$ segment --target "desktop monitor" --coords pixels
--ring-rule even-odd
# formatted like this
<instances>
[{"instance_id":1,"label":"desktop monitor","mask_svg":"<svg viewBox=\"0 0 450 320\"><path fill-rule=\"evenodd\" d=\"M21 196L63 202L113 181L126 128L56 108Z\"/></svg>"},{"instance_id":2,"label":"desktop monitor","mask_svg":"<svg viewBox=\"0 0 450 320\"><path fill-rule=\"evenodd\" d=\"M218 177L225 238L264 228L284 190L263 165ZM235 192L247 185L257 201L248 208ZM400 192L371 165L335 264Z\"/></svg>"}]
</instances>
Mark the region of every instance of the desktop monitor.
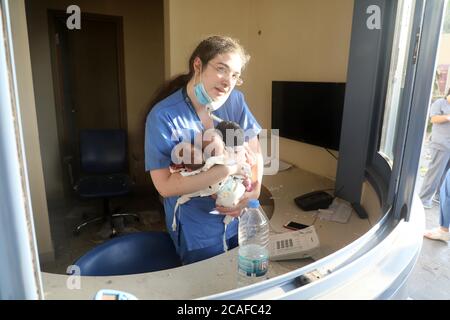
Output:
<instances>
[{"instance_id":1,"label":"desktop monitor","mask_svg":"<svg viewBox=\"0 0 450 320\"><path fill-rule=\"evenodd\" d=\"M340 138L345 91L345 83L317 82L272 81L272 129L279 129L280 136L294 140L338 151Z\"/></svg>"}]
</instances>

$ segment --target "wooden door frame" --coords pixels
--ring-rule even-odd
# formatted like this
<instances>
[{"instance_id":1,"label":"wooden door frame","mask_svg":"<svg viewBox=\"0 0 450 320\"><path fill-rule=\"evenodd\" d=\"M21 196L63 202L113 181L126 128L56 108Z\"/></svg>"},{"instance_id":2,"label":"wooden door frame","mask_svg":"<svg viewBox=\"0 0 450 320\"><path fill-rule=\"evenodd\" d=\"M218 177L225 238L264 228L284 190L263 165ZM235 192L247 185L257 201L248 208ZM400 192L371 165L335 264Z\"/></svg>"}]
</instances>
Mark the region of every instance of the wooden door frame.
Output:
<instances>
[{"instance_id":1,"label":"wooden door frame","mask_svg":"<svg viewBox=\"0 0 450 320\"><path fill-rule=\"evenodd\" d=\"M69 159L65 159L65 154L68 150L65 147L68 140L68 134L66 130L64 106L64 84L63 82L61 52L56 45L55 33L56 35L55 19L67 19L68 15L65 11L48 9L47 12L50 47L50 54L56 115L57 127L60 155L64 172ZM124 49L123 16L116 16L87 13L82 13L81 18L82 22L87 20L90 21L111 22L116 25L117 42L118 84L120 121L120 128L125 130L128 135L127 122L127 112L126 93L125 72ZM66 186L71 184L71 178L68 174L63 173L65 194L73 192L70 190L66 190ZM77 32L76 29L71 32ZM129 143L127 147L129 150Z\"/></svg>"}]
</instances>

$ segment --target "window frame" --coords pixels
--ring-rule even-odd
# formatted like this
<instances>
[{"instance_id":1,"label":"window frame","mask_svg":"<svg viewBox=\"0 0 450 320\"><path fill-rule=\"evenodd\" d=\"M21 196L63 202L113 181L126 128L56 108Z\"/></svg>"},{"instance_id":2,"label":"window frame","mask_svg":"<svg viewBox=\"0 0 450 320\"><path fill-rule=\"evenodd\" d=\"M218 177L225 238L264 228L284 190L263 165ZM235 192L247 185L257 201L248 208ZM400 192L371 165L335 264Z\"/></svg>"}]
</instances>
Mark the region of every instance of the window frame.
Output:
<instances>
[{"instance_id":1,"label":"window frame","mask_svg":"<svg viewBox=\"0 0 450 320\"><path fill-rule=\"evenodd\" d=\"M421 148L416 147L422 143L426 120L434 70L445 1L417 0L415 5L405 79L406 84L402 94L394 145L394 160L392 167L379 151L389 76L391 55L397 9L397 1L381 0L374 1L362 0L355 2L346 94L345 100L336 184L336 195L350 202L360 202L363 182L366 178L374 187L380 199L385 214L391 210L395 218L408 220L413 196ZM381 8L383 24L381 30L369 30L366 26L367 15L366 10L371 5L376 5ZM354 118L360 119L360 123L355 123Z\"/></svg>"},{"instance_id":2,"label":"window frame","mask_svg":"<svg viewBox=\"0 0 450 320\"><path fill-rule=\"evenodd\" d=\"M39 263L39 258L32 213L32 208L23 136L23 127L20 110L26 108L26 105L22 105L21 86L23 79L16 62L20 57L14 46L17 35L13 30L16 21L11 18L25 15L24 1L0 0L0 158L0 175L2 179L0 186L0 202L3 206L0 210L0 269L0 299L43 299L44 295Z\"/></svg>"},{"instance_id":3,"label":"window frame","mask_svg":"<svg viewBox=\"0 0 450 320\"><path fill-rule=\"evenodd\" d=\"M407 120L410 110L411 98L414 87L413 85L416 72L416 63L412 62L416 47L416 35L420 34L420 30L423 19L424 7L424 0L416 0L412 25L411 33L409 41L410 43L406 61L406 65L405 86L403 90L398 112L397 123L397 129L395 133L395 140L393 145L394 157L392 165L379 150L381 141L387 91L389 83L390 61L383 72L386 72L382 98L379 105L379 117L376 126L377 135L373 135L373 139L371 145L371 157L367 165L372 169L383 174L387 188L384 195L383 210L387 210L392 207L395 196L398 190L398 178L403 158L403 147L406 139L405 134L407 126ZM393 44L393 32L389 51L391 55ZM393 22L393 31L395 31L395 19Z\"/></svg>"},{"instance_id":4,"label":"window frame","mask_svg":"<svg viewBox=\"0 0 450 320\"><path fill-rule=\"evenodd\" d=\"M413 81L410 82L411 90L411 95L409 101L408 115L405 111L404 117L402 145L397 147L398 151L402 156L402 160L397 170L393 173L393 177L398 177L398 188L393 196L393 214L397 220L404 219L408 222L411 209L411 205L414 191L421 151L421 147L416 147L422 145L426 127L429 105L431 101L433 81L435 73L440 36L442 30L446 5L446 0L427 0L423 7L423 14L421 17L421 28L419 41L417 49L417 58Z\"/></svg>"},{"instance_id":5,"label":"window frame","mask_svg":"<svg viewBox=\"0 0 450 320\"><path fill-rule=\"evenodd\" d=\"M395 217L407 219L412 198L420 153L417 143L422 142L430 99L443 13L444 0L417 0L424 3L421 36L418 59L414 74L415 77L409 88L410 102L401 107L406 108L401 145L396 146L396 150L401 156L397 170L388 178L388 172L392 172L381 162L375 166L373 158L377 157L378 144L374 138L380 131L381 112L377 112L385 83L386 73L386 57L383 53L383 44L387 45L387 30L369 30L365 28L367 15L365 11L369 5L379 5L383 12L392 12L392 6L397 3L390 0L355 0L349 70L349 89L346 93L346 98L343 123L345 127L341 136L342 149L340 155L336 185L336 190L343 186L339 196L353 202L360 200L363 180L367 178L373 180L375 189L382 193L389 189L387 182L395 176L398 180L394 193L393 206ZM11 18L21 17L25 14L24 1L12 0L0 0L0 38L7 40L0 42L0 133L0 174L4 179L0 184L0 202L3 206L0 210L0 255L7 258L0 260L0 299L40 299L44 298L32 213L31 199L27 171L20 110L26 107L21 105L20 86L23 80L15 61L18 53L14 51L15 38L11 28L14 23ZM387 29L392 21L392 17L384 15L383 22ZM368 77L362 81L360 77L362 71L368 71ZM355 114L363 120L355 124Z\"/></svg>"},{"instance_id":6,"label":"window frame","mask_svg":"<svg viewBox=\"0 0 450 320\"><path fill-rule=\"evenodd\" d=\"M374 186L382 203L386 202L391 169L383 158L374 151L378 141L377 137L381 134L381 124L384 114L380 106L384 104L387 89L392 45L397 5L397 1L381 0L361 0L355 2L346 91L340 143L339 159L336 177L336 195L352 203L360 202L363 182L367 177ZM367 7L377 5L381 10L381 16L382 24L381 29L370 30L366 24L368 18ZM354 118L361 120L355 124Z\"/></svg>"}]
</instances>

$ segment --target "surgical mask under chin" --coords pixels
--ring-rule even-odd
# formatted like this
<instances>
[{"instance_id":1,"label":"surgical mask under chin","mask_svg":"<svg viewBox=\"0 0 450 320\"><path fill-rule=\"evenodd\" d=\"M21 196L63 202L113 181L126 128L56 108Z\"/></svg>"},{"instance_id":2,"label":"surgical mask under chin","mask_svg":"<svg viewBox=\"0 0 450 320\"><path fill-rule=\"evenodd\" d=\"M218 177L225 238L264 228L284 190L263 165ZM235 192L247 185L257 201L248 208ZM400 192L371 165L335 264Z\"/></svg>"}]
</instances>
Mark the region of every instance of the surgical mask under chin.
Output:
<instances>
[{"instance_id":1,"label":"surgical mask under chin","mask_svg":"<svg viewBox=\"0 0 450 320\"><path fill-rule=\"evenodd\" d=\"M202 82L200 82L194 86L194 92L197 99L200 104L205 105L206 105L212 102L213 101L206 91Z\"/></svg>"},{"instance_id":2,"label":"surgical mask under chin","mask_svg":"<svg viewBox=\"0 0 450 320\"><path fill-rule=\"evenodd\" d=\"M218 109L222 106L223 102L219 101L215 101L210 97L206 91L202 82L200 82L194 86L194 93L199 103L206 106L207 111L210 112L214 111Z\"/></svg>"}]
</instances>

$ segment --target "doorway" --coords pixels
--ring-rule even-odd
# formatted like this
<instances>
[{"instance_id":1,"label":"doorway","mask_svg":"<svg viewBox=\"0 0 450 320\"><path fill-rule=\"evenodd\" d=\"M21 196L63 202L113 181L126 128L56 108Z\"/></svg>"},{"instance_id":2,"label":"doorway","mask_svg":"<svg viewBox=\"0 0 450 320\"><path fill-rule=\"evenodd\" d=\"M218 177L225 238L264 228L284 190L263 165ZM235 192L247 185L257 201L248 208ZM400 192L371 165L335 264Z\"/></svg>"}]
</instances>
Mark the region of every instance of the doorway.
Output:
<instances>
[{"instance_id":1,"label":"doorway","mask_svg":"<svg viewBox=\"0 0 450 320\"><path fill-rule=\"evenodd\" d=\"M122 17L93 14L82 14L80 30L69 30L66 26L67 13L61 11L48 10L51 56L59 146L61 151L61 159L63 170L64 193L67 199L72 193L72 187L79 174L79 131L85 129L127 129L125 85L124 74L123 24Z\"/></svg>"}]
</instances>

